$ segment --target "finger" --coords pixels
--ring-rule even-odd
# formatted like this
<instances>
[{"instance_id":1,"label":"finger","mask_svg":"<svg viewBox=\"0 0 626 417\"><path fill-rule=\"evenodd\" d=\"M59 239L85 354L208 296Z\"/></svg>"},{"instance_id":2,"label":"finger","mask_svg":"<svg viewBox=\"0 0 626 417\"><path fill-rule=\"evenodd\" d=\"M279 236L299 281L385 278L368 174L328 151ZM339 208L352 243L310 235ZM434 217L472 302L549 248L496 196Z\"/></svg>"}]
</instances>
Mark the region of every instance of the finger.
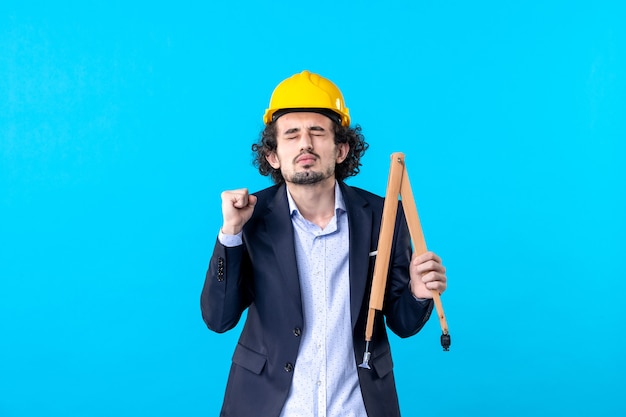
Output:
<instances>
[{"instance_id":1,"label":"finger","mask_svg":"<svg viewBox=\"0 0 626 417\"><path fill-rule=\"evenodd\" d=\"M444 273L436 271L431 271L426 274L422 275L422 279L421 277L422 282L428 282L437 281L446 282L448 279Z\"/></svg>"},{"instance_id":2,"label":"finger","mask_svg":"<svg viewBox=\"0 0 626 417\"><path fill-rule=\"evenodd\" d=\"M422 282L427 289L432 290L436 290L443 293L447 287L447 279L445 275L440 274L432 272L422 277Z\"/></svg>"},{"instance_id":3,"label":"finger","mask_svg":"<svg viewBox=\"0 0 626 417\"><path fill-rule=\"evenodd\" d=\"M237 199L237 201L233 205L237 208L243 209L248 208L252 208L255 206L257 201L257 197L253 195L246 194Z\"/></svg>"},{"instance_id":4,"label":"finger","mask_svg":"<svg viewBox=\"0 0 626 417\"><path fill-rule=\"evenodd\" d=\"M228 192L228 196L234 208L243 208L248 206L249 195L247 189L239 189L241 190L236 190Z\"/></svg>"},{"instance_id":5,"label":"finger","mask_svg":"<svg viewBox=\"0 0 626 417\"><path fill-rule=\"evenodd\" d=\"M235 196L232 201L233 201L233 206L236 208L243 208L248 206L248 200L247 196Z\"/></svg>"},{"instance_id":6,"label":"finger","mask_svg":"<svg viewBox=\"0 0 626 417\"><path fill-rule=\"evenodd\" d=\"M429 272L434 271L442 273L446 273L446 268L440 263L433 260L429 260L419 264L414 265L415 271L419 274L425 274Z\"/></svg>"},{"instance_id":7,"label":"finger","mask_svg":"<svg viewBox=\"0 0 626 417\"><path fill-rule=\"evenodd\" d=\"M445 275L438 274L433 272L426 275L421 278L422 282L427 288L432 289L447 285Z\"/></svg>"},{"instance_id":8,"label":"finger","mask_svg":"<svg viewBox=\"0 0 626 417\"><path fill-rule=\"evenodd\" d=\"M226 190L221 193L221 199L224 201L230 201L234 202L235 200L236 199L243 195L247 194L247 189L245 188L241 188L243 189Z\"/></svg>"},{"instance_id":9,"label":"finger","mask_svg":"<svg viewBox=\"0 0 626 417\"><path fill-rule=\"evenodd\" d=\"M241 194L237 194L233 196L233 206L237 208L242 208L247 206L248 204L248 197L247 193L243 193Z\"/></svg>"},{"instance_id":10,"label":"finger","mask_svg":"<svg viewBox=\"0 0 626 417\"><path fill-rule=\"evenodd\" d=\"M413 260L414 264L421 264L428 261L434 261L438 263L441 263L441 258L433 252L429 251L419 255L415 253L413 255Z\"/></svg>"},{"instance_id":11,"label":"finger","mask_svg":"<svg viewBox=\"0 0 626 417\"><path fill-rule=\"evenodd\" d=\"M433 281L435 282L430 282L426 284L425 285L428 290L434 290L441 294L446 291L447 287L447 286L439 281Z\"/></svg>"}]
</instances>

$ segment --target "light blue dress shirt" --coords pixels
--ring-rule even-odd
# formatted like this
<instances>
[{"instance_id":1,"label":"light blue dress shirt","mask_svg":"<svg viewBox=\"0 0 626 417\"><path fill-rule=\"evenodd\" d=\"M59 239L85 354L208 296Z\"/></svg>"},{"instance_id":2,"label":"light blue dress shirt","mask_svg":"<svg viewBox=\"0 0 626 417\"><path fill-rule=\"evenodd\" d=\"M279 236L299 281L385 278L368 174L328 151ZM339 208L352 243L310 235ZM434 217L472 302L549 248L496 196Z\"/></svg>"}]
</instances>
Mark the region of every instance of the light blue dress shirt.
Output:
<instances>
[{"instance_id":1,"label":"light blue dress shirt","mask_svg":"<svg viewBox=\"0 0 626 417\"><path fill-rule=\"evenodd\" d=\"M324 229L303 218L291 196L287 191L292 222L294 227L294 241L303 308L304 323L301 343L297 358L290 392L282 412L281 417L367 417L359 384L353 350L350 305L349 259L349 232L346 208L339 186L335 185L335 215Z\"/></svg>"}]
</instances>

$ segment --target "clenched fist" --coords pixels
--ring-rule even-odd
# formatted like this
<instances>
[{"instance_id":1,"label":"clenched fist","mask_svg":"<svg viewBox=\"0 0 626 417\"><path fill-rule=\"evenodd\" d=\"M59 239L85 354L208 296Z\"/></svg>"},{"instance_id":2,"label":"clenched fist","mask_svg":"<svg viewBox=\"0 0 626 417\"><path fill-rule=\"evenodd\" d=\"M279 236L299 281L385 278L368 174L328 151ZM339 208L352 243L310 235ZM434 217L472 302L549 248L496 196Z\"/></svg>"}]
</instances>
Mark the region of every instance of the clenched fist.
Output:
<instances>
[{"instance_id":1,"label":"clenched fist","mask_svg":"<svg viewBox=\"0 0 626 417\"><path fill-rule=\"evenodd\" d=\"M225 234L229 234L233 235L239 233L242 229L244 225L251 217L257 200L257 196L250 195L246 187L241 189L231 190L222 192L221 196L222 200L223 225L221 230Z\"/></svg>"}]
</instances>

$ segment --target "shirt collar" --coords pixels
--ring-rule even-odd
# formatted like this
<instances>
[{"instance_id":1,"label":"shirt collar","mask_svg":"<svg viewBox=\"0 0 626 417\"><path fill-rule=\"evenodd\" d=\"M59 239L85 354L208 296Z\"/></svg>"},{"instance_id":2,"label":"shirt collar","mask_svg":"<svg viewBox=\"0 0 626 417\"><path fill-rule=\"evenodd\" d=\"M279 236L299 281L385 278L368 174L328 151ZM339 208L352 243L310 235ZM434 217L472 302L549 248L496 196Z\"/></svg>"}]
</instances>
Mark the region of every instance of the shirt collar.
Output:
<instances>
[{"instance_id":1,"label":"shirt collar","mask_svg":"<svg viewBox=\"0 0 626 417\"><path fill-rule=\"evenodd\" d=\"M346 212L345 202L341 190L337 181L335 181L335 213ZM288 187L285 187L287 191L287 195L289 206L289 211L292 216L297 213L299 214L299 211L295 202L289 191Z\"/></svg>"}]
</instances>

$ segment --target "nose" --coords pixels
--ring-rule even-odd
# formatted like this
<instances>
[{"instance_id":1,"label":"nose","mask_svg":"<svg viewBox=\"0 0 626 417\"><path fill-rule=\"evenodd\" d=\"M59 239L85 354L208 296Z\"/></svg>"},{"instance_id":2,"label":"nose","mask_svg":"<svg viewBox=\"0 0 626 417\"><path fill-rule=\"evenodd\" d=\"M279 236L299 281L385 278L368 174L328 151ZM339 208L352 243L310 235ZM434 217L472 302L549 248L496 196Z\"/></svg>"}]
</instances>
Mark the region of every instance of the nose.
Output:
<instances>
[{"instance_id":1,"label":"nose","mask_svg":"<svg viewBox=\"0 0 626 417\"><path fill-rule=\"evenodd\" d=\"M311 135L308 133L302 135L301 141L300 146L301 144L301 151L304 150L309 150L309 151L313 149L313 144Z\"/></svg>"}]
</instances>

